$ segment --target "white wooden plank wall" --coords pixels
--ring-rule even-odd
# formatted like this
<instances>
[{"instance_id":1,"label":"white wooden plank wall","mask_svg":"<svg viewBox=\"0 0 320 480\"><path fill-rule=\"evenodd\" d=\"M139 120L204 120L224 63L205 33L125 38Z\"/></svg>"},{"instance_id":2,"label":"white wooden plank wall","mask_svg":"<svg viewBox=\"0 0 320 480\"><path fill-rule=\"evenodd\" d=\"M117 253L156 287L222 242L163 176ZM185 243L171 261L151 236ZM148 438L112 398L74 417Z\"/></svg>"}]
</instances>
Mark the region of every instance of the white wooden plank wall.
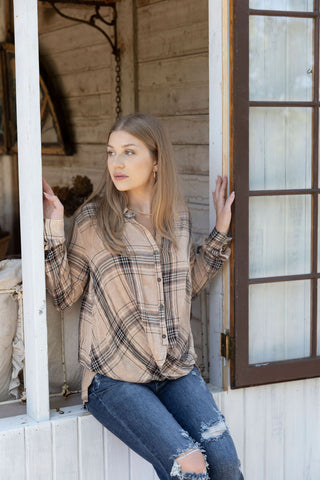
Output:
<instances>
[{"instance_id":1,"label":"white wooden plank wall","mask_svg":"<svg viewBox=\"0 0 320 480\"><path fill-rule=\"evenodd\" d=\"M196 240L208 232L208 176L209 170L208 147L208 93L208 9L207 0L194 1L190 0L165 0L159 1L137 0L137 44L138 94L139 110L155 115L161 119L167 127L173 142L178 169L181 174L182 186L193 215L194 232Z\"/></svg>"},{"instance_id":2,"label":"white wooden plank wall","mask_svg":"<svg viewBox=\"0 0 320 480\"><path fill-rule=\"evenodd\" d=\"M224 414L235 443L243 468L245 480L318 480L320 476L320 458L319 453L320 431L320 378L236 390L214 394L214 398ZM152 466L131 450L111 433L102 427L90 414L82 413L77 417L74 412L79 412L79 407L70 407L70 414L67 410L64 416L54 412L51 421L23 426L13 429L8 419L0 420L0 479L12 480L18 478L22 480L159 480Z\"/></svg>"},{"instance_id":3,"label":"white wooden plank wall","mask_svg":"<svg viewBox=\"0 0 320 480\"><path fill-rule=\"evenodd\" d=\"M115 74L114 59L109 45L101 33L87 25L74 22L63 18L56 14L50 6L41 4L39 8L39 38L41 58L60 94L59 100L64 106L74 137L76 152L73 156L66 157L56 156L44 156L43 161L44 175L52 185L68 185L75 174L88 175L92 182L96 185L105 167L106 137L108 130L115 119L114 105L113 78ZM88 19L93 10L79 6L68 7L60 6L64 14L80 18ZM110 20L109 8L102 10Z\"/></svg>"}]
</instances>

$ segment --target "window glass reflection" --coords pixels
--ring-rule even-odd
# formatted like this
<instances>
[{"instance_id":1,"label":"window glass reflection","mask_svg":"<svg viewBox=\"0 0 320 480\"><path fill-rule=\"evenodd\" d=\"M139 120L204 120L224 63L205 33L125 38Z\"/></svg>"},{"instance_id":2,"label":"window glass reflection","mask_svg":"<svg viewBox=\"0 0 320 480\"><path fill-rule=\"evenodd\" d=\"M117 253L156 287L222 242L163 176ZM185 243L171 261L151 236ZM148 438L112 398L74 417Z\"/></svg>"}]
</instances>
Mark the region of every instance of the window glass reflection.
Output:
<instances>
[{"instance_id":1,"label":"window glass reflection","mask_svg":"<svg viewBox=\"0 0 320 480\"><path fill-rule=\"evenodd\" d=\"M313 19L277 17L251 16L249 22L249 42L250 46L249 59L250 64L249 71L249 100L280 101L312 101L313 73Z\"/></svg>"}]
</instances>

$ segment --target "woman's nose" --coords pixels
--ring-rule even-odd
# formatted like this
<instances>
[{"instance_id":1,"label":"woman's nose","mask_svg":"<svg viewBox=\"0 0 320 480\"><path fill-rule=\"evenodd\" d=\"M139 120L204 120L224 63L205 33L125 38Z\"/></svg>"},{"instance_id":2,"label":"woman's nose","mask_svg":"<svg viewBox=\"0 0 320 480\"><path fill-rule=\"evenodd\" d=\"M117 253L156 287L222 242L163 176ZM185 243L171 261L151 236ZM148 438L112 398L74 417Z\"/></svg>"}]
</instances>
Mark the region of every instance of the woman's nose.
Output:
<instances>
[{"instance_id":1,"label":"woman's nose","mask_svg":"<svg viewBox=\"0 0 320 480\"><path fill-rule=\"evenodd\" d=\"M121 154L116 154L112 156L112 161L113 165L121 168L124 167L124 156Z\"/></svg>"}]
</instances>

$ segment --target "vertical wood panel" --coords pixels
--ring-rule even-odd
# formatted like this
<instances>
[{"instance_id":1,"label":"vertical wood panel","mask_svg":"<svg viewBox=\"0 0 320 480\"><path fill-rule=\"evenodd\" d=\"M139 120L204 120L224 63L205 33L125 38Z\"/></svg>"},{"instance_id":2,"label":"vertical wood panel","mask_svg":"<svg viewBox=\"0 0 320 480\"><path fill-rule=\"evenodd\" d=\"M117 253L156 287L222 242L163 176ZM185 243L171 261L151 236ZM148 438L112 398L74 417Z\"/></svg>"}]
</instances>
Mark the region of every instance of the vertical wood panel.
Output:
<instances>
[{"instance_id":1,"label":"vertical wood panel","mask_svg":"<svg viewBox=\"0 0 320 480\"><path fill-rule=\"evenodd\" d=\"M39 423L39 424L26 427L25 431L26 465L26 480L53 480L52 471L52 452L51 429L51 423L49 422Z\"/></svg>"},{"instance_id":2,"label":"vertical wood panel","mask_svg":"<svg viewBox=\"0 0 320 480\"><path fill-rule=\"evenodd\" d=\"M266 405L266 397L265 386L258 389L245 389L244 394L245 409L244 416L245 440L244 465L245 463L245 478L248 480L258 480L256 479L270 480L265 478L265 464L268 460L265 454L266 449L265 440ZM235 404L233 408L237 408Z\"/></svg>"},{"instance_id":3,"label":"vertical wood panel","mask_svg":"<svg viewBox=\"0 0 320 480\"><path fill-rule=\"evenodd\" d=\"M284 447L285 479L297 479L305 477L305 460L306 440L305 416L306 414L304 406L304 393L305 385L301 382L294 382L294 384L284 386L284 394L287 398L285 414L285 442ZM299 463L291 460L295 458L299 458Z\"/></svg>"},{"instance_id":4,"label":"vertical wood panel","mask_svg":"<svg viewBox=\"0 0 320 480\"><path fill-rule=\"evenodd\" d=\"M79 477L78 452L78 427L76 418L72 418L70 419L63 419L52 422L52 439L53 461L53 480L77 480Z\"/></svg>"},{"instance_id":5,"label":"vertical wood panel","mask_svg":"<svg viewBox=\"0 0 320 480\"><path fill-rule=\"evenodd\" d=\"M152 465L134 452L134 451L130 450L130 480L152 480L154 475L154 470Z\"/></svg>"},{"instance_id":6,"label":"vertical wood panel","mask_svg":"<svg viewBox=\"0 0 320 480\"><path fill-rule=\"evenodd\" d=\"M117 3L118 21L118 39L121 51L121 69L122 73L121 84L121 101L122 115L131 113L137 110L136 99L136 73L135 69L136 55L136 51L137 47L136 43L136 39L135 10L134 0L128 0ZM113 75L113 90L115 93L115 75Z\"/></svg>"},{"instance_id":7,"label":"vertical wood panel","mask_svg":"<svg viewBox=\"0 0 320 480\"><path fill-rule=\"evenodd\" d=\"M272 480L283 480L284 476L284 433L285 427L287 406L284 401L285 393L284 385L271 385L266 387L265 392L266 403L264 424L265 438L268 439L265 444L265 478L272 478Z\"/></svg>"},{"instance_id":8,"label":"vertical wood panel","mask_svg":"<svg viewBox=\"0 0 320 480\"><path fill-rule=\"evenodd\" d=\"M0 432L0 478L4 480L26 480L25 459L25 446L24 429L22 428Z\"/></svg>"},{"instance_id":9,"label":"vertical wood panel","mask_svg":"<svg viewBox=\"0 0 320 480\"><path fill-rule=\"evenodd\" d=\"M119 439L113 434L105 429L105 436L107 439L105 451L106 461L107 480L120 479L130 479L130 457L129 448Z\"/></svg>"},{"instance_id":10,"label":"vertical wood panel","mask_svg":"<svg viewBox=\"0 0 320 480\"><path fill-rule=\"evenodd\" d=\"M92 415L86 415L78 418L79 457L79 480L102 480L104 477L104 460L103 437L103 428Z\"/></svg>"},{"instance_id":11,"label":"vertical wood panel","mask_svg":"<svg viewBox=\"0 0 320 480\"><path fill-rule=\"evenodd\" d=\"M303 413L305 420L304 448L305 474L306 478L312 480L320 477L320 456L319 452L320 440L320 378L305 381L304 390L304 402L298 407Z\"/></svg>"}]
</instances>

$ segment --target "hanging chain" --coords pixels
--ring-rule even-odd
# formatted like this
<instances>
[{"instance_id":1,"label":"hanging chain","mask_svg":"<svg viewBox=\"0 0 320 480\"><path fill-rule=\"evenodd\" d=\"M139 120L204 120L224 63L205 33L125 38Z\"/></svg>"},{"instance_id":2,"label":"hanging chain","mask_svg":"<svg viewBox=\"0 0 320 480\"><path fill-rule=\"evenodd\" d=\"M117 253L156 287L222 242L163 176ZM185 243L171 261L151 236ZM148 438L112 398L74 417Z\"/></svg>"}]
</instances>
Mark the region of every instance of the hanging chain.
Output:
<instances>
[{"instance_id":1,"label":"hanging chain","mask_svg":"<svg viewBox=\"0 0 320 480\"><path fill-rule=\"evenodd\" d=\"M117 121L120 118L121 114L121 65L121 61L120 54L119 49L115 55L116 67L115 69L116 73L116 90L115 88L116 94L116 117Z\"/></svg>"},{"instance_id":2,"label":"hanging chain","mask_svg":"<svg viewBox=\"0 0 320 480\"><path fill-rule=\"evenodd\" d=\"M86 20L68 15L65 14L59 10L55 3L60 3L61 0L39 0L44 2L48 2L52 7L61 17L89 25L93 27L102 33L112 48L112 52L115 57L116 66L115 68L116 74L115 78L116 82L116 107L115 109L117 121L120 117L122 112L121 105L121 64L120 49L118 48L117 29L117 17L116 2L108 3L105 6L102 0L94 0L90 2L83 0L80 3L87 5L95 5L95 14L91 15L90 19ZM111 21L107 21L100 13L100 7L102 6L112 7L113 13L113 17ZM102 27L96 24L97 20L108 27L113 27L114 40L106 33ZM77 3L77 0L69 0L69 3Z\"/></svg>"}]
</instances>

